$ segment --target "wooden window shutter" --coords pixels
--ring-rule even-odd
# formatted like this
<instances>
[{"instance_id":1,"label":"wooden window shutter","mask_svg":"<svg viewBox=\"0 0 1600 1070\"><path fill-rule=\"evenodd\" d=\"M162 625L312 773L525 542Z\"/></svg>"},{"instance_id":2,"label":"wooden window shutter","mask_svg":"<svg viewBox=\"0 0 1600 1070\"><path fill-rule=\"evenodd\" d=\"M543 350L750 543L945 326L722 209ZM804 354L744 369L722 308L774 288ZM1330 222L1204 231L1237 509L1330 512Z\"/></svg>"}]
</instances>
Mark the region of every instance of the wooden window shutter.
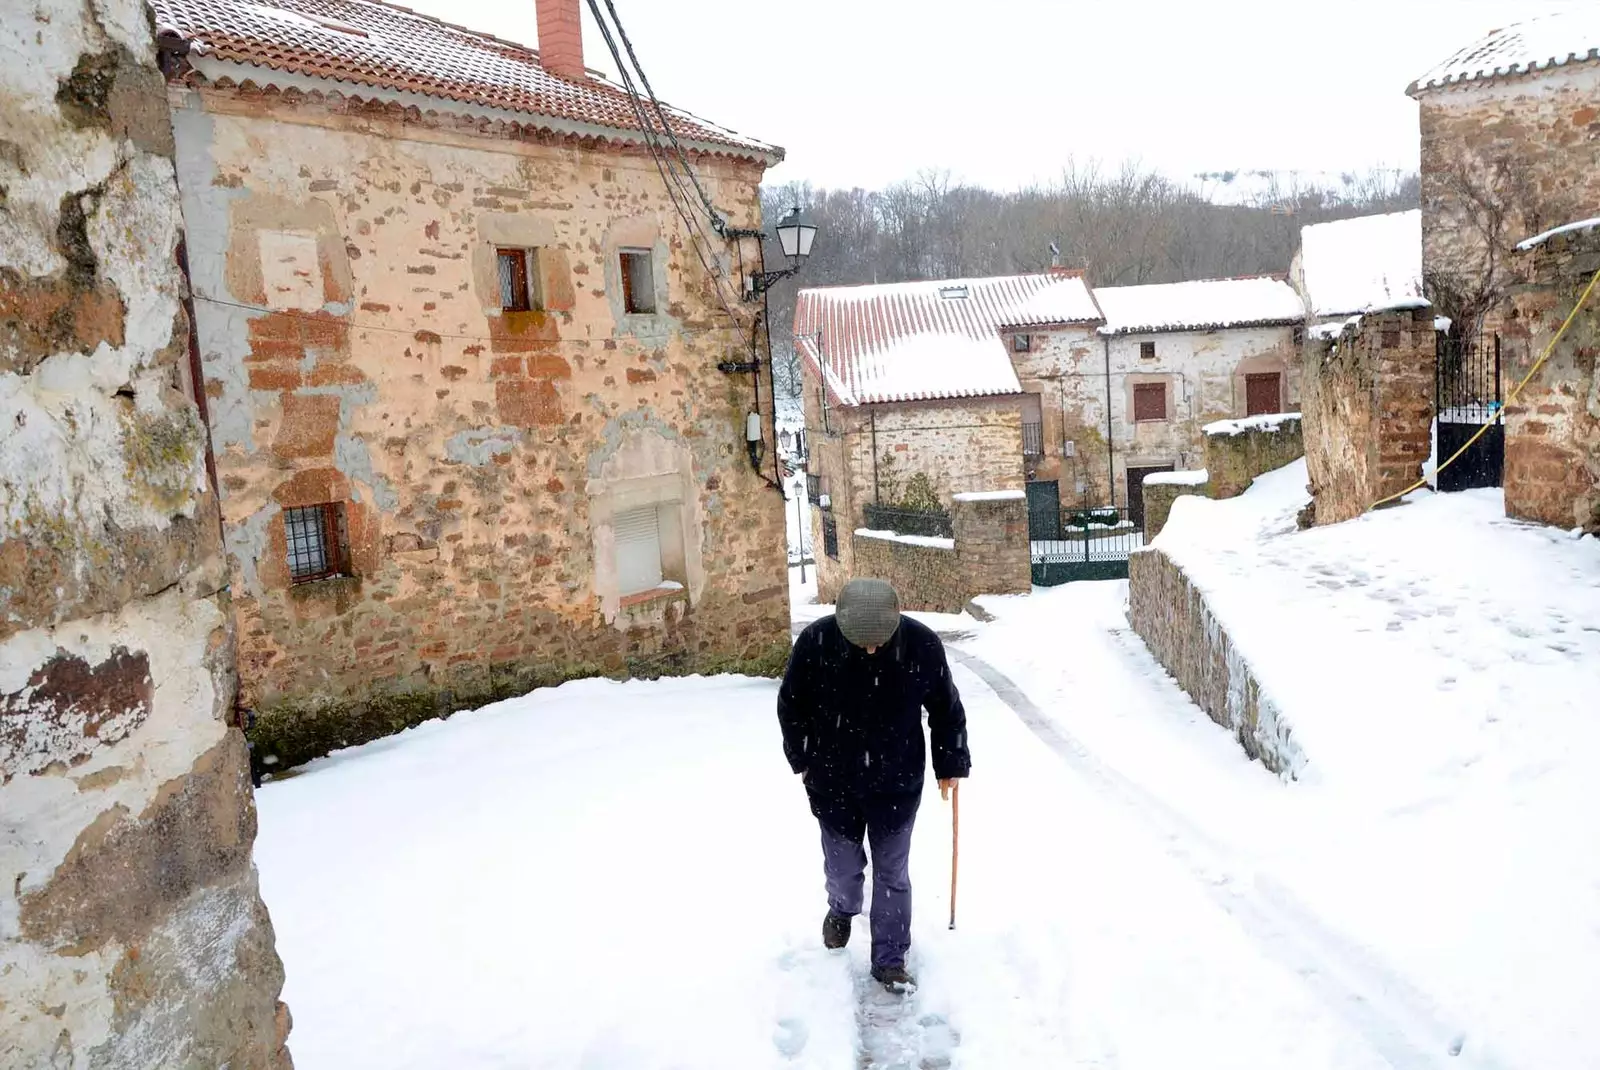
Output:
<instances>
[{"instance_id":1,"label":"wooden window shutter","mask_svg":"<svg viewBox=\"0 0 1600 1070\"><path fill-rule=\"evenodd\" d=\"M1134 418L1136 422L1165 420L1168 418L1166 400L1166 385L1162 383L1135 384L1133 396L1134 406Z\"/></svg>"}]
</instances>

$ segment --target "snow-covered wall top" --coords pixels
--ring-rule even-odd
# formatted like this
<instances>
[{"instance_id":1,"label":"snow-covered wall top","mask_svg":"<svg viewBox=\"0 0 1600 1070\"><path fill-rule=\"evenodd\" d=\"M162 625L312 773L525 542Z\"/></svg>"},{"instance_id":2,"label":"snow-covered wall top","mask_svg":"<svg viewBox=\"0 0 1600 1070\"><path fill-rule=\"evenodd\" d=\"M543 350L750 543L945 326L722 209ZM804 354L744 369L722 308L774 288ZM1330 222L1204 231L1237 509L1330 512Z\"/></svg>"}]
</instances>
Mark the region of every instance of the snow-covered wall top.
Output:
<instances>
[{"instance_id":1,"label":"snow-covered wall top","mask_svg":"<svg viewBox=\"0 0 1600 1070\"><path fill-rule=\"evenodd\" d=\"M1207 469L1151 473L1143 478L1144 484L1195 486L1203 485L1208 481L1209 475Z\"/></svg>"},{"instance_id":2,"label":"snow-covered wall top","mask_svg":"<svg viewBox=\"0 0 1600 1070\"><path fill-rule=\"evenodd\" d=\"M1230 436L1252 431L1276 431L1283 423L1300 420L1301 413L1280 413L1278 414L1265 414L1242 418L1218 421L1205 425L1202 430L1206 435L1225 435Z\"/></svg>"},{"instance_id":3,"label":"snow-covered wall top","mask_svg":"<svg viewBox=\"0 0 1600 1070\"><path fill-rule=\"evenodd\" d=\"M1004 500L1020 500L1026 497L1025 492L1020 490L1003 490L999 491L969 492L953 494L953 500L963 502L997 501Z\"/></svg>"},{"instance_id":4,"label":"snow-covered wall top","mask_svg":"<svg viewBox=\"0 0 1600 1070\"><path fill-rule=\"evenodd\" d=\"M1286 282L1268 275L1248 278L1200 280L1178 283L1098 288L1093 292L1107 321L1100 331L1112 334L1202 329L1254 325L1295 323L1304 319L1304 302Z\"/></svg>"},{"instance_id":5,"label":"snow-covered wall top","mask_svg":"<svg viewBox=\"0 0 1600 1070\"><path fill-rule=\"evenodd\" d=\"M1485 37L1461 49L1411 84L1407 91L1413 95L1445 86L1537 71L1600 59L1600 9L1592 6L1537 16L1496 29Z\"/></svg>"},{"instance_id":6,"label":"snow-covered wall top","mask_svg":"<svg viewBox=\"0 0 1600 1070\"><path fill-rule=\"evenodd\" d=\"M953 538L909 535L900 534L893 531L862 528L855 530L854 534L858 536L877 539L909 545L951 550L955 550L955 542Z\"/></svg>"},{"instance_id":7,"label":"snow-covered wall top","mask_svg":"<svg viewBox=\"0 0 1600 1070\"><path fill-rule=\"evenodd\" d=\"M1367 216L1304 227L1301 232L1301 256L1305 288L1314 314L1321 317L1391 309L1424 307L1428 304L1422 295L1422 211L1416 210Z\"/></svg>"}]
</instances>

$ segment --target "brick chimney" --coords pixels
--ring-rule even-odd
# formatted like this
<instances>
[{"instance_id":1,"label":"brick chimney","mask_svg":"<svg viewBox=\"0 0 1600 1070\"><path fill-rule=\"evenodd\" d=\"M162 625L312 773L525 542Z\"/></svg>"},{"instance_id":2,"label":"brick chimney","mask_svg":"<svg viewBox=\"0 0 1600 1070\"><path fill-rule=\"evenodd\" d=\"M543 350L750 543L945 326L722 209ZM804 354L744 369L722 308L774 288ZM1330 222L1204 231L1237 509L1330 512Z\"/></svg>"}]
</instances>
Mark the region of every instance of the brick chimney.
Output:
<instances>
[{"instance_id":1,"label":"brick chimney","mask_svg":"<svg viewBox=\"0 0 1600 1070\"><path fill-rule=\"evenodd\" d=\"M536 0L537 30L540 64L548 72L566 78L582 80L585 76L585 70L581 32L580 0Z\"/></svg>"}]
</instances>

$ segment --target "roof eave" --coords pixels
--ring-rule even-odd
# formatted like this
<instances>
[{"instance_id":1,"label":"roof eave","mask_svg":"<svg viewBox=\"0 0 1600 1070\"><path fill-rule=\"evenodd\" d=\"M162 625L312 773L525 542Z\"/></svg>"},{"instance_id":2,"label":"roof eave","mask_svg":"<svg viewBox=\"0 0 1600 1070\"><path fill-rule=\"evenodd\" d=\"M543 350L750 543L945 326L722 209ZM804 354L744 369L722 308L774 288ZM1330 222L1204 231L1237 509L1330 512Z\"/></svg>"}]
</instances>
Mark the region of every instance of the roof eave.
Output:
<instances>
[{"instance_id":1,"label":"roof eave","mask_svg":"<svg viewBox=\"0 0 1600 1070\"><path fill-rule=\"evenodd\" d=\"M189 65L209 82L216 83L224 79L312 91L332 91L351 96L385 100L424 111L493 118L558 133L603 140L617 140L643 145L650 144L641 131L473 102L411 90L402 90L374 83L314 75L275 66L218 58L205 54L201 48L193 48L186 57ZM702 154L750 159L771 168L784 159L783 149L759 143L745 144L718 142L692 138L678 139L688 149Z\"/></svg>"},{"instance_id":2,"label":"roof eave","mask_svg":"<svg viewBox=\"0 0 1600 1070\"><path fill-rule=\"evenodd\" d=\"M1562 58L1553 57L1525 64L1515 64L1472 73L1437 77L1425 75L1409 84L1404 92L1415 99L1429 93L1454 88L1474 88L1508 79L1531 77L1574 66L1600 62L1600 48L1593 48L1583 55L1572 53Z\"/></svg>"}]
</instances>

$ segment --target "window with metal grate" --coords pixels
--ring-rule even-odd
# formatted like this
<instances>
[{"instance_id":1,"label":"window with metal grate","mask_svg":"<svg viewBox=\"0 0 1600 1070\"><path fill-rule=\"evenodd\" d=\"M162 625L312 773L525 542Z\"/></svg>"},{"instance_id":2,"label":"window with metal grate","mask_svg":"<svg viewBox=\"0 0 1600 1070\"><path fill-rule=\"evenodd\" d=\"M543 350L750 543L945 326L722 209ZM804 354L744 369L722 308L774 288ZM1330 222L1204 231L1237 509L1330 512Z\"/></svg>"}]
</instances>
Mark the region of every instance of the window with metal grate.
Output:
<instances>
[{"instance_id":1,"label":"window with metal grate","mask_svg":"<svg viewBox=\"0 0 1600 1070\"><path fill-rule=\"evenodd\" d=\"M288 565L292 584L299 584L348 574L348 548L343 503L327 503L316 505L284 509L284 518Z\"/></svg>"}]
</instances>

